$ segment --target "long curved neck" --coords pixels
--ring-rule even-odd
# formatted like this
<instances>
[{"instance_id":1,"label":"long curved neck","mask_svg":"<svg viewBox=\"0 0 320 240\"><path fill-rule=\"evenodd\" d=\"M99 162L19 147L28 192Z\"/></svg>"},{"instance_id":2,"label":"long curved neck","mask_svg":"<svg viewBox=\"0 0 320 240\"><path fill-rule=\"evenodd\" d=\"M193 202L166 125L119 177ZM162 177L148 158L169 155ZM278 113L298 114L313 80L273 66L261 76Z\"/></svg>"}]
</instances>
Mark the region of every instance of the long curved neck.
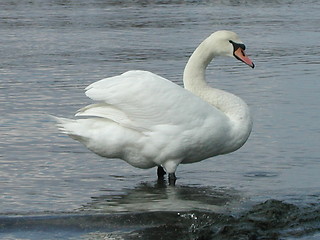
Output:
<instances>
[{"instance_id":1,"label":"long curved neck","mask_svg":"<svg viewBox=\"0 0 320 240\"><path fill-rule=\"evenodd\" d=\"M247 139L251 131L252 125L249 109L246 103L240 98L231 93L218 89L210 87L205 80L205 72L208 65L216 55L220 55L215 53L215 49L211 42L209 47L209 38L208 38L202 42L194 52L190 58L185 68L183 76L184 87L191 92L205 101L214 106L230 119L233 134L238 135L238 141L236 149L242 146Z\"/></svg>"},{"instance_id":2,"label":"long curved neck","mask_svg":"<svg viewBox=\"0 0 320 240\"><path fill-rule=\"evenodd\" d=\"M184 70L183 79L184 84L184 88L192 92L197 95L198 91L200 91L205 88L209 86L208 85L205 79L205 71L208 65L212 60L214 56L212 52L208 51L207 43L207 39L206 39L198 46L189 59Z\"/></svg>"},{"instance_id":3,"label":"long curved neck","mask_svg":"<svg viewBox=\"0 0 320 240\"><path fill-rule=\"evenodd\" d=\"M212 46L212 41L210 42L210 37L206 39L198 46L189 59L184 70L183 80L184 84L184 88L188 90L205 101L209 103L217 108L225 114L229 114L233 110L234 106L238 106L240 102L246 105L240 98L232 94L222 90L210 87L206 81L205 76L205 72L208 65L217 54L215 54L215 46Z\"/></svg>"}]
</instances>

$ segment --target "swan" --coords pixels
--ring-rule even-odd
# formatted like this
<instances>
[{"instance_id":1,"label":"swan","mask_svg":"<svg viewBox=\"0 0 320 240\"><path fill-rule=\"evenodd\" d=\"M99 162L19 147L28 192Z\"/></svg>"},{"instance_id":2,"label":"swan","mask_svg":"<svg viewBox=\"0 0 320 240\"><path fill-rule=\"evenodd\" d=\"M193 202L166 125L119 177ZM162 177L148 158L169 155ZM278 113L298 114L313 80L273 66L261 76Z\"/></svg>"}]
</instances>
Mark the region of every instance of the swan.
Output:
<instances>
[{"instance_id":1,"label":"swan","mask_svg":"<svg viewBox=\"0 0 320 240\"><path fill-rule=\"evenodd\" d=\"M240 148L247 140L252 129L252 121L247 104L240 97L228 92L210 87L205 80L205 71L208 64L215 58L221 56L231 56L254 68L254 64L244 52L245 46L236 33L230 31L222 30L213 33L198 46L189 59L184 70L183 78L184 88L158 75L147 71L131 70L120 75L103 79L93 83L86 88L85 95L97 102L79 110L75 115L77 119L55 118L58 126L61 131L83 144L93 152L103 157L121 159L135 167L145 169L158 166L158 177L163 178L164 174L168 172L169 184L174 184L176 180L175 173L178 165L197 162L214 156L232 152Z\"/></svg>"}]
</instances>

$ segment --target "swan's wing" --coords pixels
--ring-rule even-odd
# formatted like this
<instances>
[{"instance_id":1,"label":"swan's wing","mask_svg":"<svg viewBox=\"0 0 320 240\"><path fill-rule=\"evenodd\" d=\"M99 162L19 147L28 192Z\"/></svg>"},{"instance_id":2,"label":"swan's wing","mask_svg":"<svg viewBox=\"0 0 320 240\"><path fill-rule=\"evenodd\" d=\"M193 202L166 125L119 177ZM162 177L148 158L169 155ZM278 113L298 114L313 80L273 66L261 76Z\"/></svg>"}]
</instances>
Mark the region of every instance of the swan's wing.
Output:
<instances>
[{"instance_id":1,"label":"swan's wing","mask_svg":"<svg viewBox=\"0 0 320 240\"><path fill-rule=\"evenodd\" d=\"M161 125L181 126L184 124L195 124L199 126L206 116L214 111L219 112L210 105L183 88L153 73L144 71L129 71L114 77L103 79L92 84L86 88L86 96L100 103L90 105L80 110L75 116L96 116L110 119L124 126L141 130L151 130L153 127Z\"/></svg>"}]
</instances>

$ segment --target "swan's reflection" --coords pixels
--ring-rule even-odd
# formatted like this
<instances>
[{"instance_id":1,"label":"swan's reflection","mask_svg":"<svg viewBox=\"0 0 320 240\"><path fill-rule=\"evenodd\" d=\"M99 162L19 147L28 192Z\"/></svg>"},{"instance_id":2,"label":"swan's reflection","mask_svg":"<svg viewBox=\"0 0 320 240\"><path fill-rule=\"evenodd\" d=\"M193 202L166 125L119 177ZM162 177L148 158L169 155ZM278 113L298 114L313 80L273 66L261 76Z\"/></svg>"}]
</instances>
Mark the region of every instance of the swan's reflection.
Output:
<instances>
[{"instance_id":1,"label":"swan's reflection","mask_svg":"<svg viewBox=\"0 0 320 240\"><path fill-rule=\"evenodd\" d=\"M128 212L161 211L179 211L202 210L209 210L217 212L223 212L231 208L236 208L244 197L236 190L227 188L219 188L200 186L168 186L163 182L159 181L154 183L144 182L132 189L122 189L122 194L105 194L98 197L92 197L92 201L81 208L84 211L92 211L102 213ZM101 192L111 192L107 189L102 189Z\"/></svg>"}]
</instances>

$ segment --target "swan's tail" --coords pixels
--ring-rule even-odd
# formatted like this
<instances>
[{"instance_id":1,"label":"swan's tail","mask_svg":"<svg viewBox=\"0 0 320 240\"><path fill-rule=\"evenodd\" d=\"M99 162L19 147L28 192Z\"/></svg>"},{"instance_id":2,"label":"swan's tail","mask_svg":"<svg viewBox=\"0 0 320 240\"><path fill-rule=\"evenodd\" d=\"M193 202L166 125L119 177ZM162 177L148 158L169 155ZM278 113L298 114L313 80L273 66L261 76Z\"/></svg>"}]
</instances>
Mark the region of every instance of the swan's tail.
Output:
<instances>
[{"instance_id":1,"label":"swan's tail","mask_svg":"<svg viewBox=\"0 0 320 240\"><path fill-rule=\"evenodd\" d=\"M57 117L51 115L51 116L57 123L56 125L61 132L68 135L72 138L78 141L83 142L85 141L86 137L81 134L81 128L82 130L81 123L77 120L69 119L65 118Z\"/></svg>"}]
</instances>

